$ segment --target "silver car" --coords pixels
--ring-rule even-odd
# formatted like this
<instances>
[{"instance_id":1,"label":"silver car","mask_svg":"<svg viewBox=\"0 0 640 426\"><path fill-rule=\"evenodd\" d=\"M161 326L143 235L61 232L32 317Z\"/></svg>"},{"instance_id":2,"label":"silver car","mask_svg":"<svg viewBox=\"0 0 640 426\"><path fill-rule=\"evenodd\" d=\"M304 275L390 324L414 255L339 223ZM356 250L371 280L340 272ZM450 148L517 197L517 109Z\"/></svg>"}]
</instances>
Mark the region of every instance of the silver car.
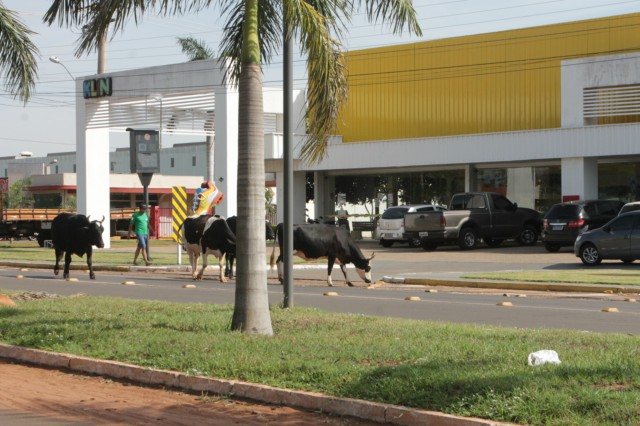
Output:
<instances>
[{"instance_id":1,"label":"silver car","mask_svg":"<svg viewBox=\"0 0 640 426\"><path fill-rule=\"evenodd\" d=\"M403 205L390 207L384 211L382 215L378 221L375 235L380 240L379 243L384 247L390 247L396 242L408 243L412 247L420 247L420 238L417 237L409 240L405 239L404 218L405 214L409 212L423 212L441 210L446 210L445 206L426 204L418 204L416 205Z\"/></svg>"},{"instance_id":2,"label":"silver car","mask_svg":"<svg viewBox=\"0 0 640 426\"><path fill-rule=\"evenodd\" d=\"M604 259L619 259L625 263L630 263L637 259L640 259L640 211L633 211L619 215L601 227L584 233L578 236L574 245L574 250L577 257L579 257L584 264L589 266L598 265Z\"/></svg>"}]
</instances>

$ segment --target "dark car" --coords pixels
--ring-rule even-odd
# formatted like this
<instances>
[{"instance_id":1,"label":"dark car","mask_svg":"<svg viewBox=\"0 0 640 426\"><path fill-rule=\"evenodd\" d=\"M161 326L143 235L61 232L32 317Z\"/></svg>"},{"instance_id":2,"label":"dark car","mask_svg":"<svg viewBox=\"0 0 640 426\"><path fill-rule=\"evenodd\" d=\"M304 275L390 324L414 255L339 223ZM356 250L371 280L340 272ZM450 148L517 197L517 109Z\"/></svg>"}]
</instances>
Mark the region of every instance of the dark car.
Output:
<instances>
[{"instance_id":1,"label":"dark car","mask_svg":"<svg viewBox=\"0 0 640 426\"><path fill-rule=\"evenodd\" d=\"M591 266L599 264L604 259L619 259L625 263L630 263L640 258L640 211L632 211L618 216L600 228L595 229L584 233L578 236L574 245L574 252L581 260L586 265Z\"/></svg>"},{"instance_id":2,"label":"dark car","mask_svg":"<svg viewBox=\"0 0 640 426\"><path fill-rule=\"evenodd\" d=\"M624 203L614 200L579 200L553 205L543 218L543 223L542 240L547 251L552 252L556 252L563 246L573 246L578 236L587 231L601 227L617 215Z\"/></svg>"}]
</instances>

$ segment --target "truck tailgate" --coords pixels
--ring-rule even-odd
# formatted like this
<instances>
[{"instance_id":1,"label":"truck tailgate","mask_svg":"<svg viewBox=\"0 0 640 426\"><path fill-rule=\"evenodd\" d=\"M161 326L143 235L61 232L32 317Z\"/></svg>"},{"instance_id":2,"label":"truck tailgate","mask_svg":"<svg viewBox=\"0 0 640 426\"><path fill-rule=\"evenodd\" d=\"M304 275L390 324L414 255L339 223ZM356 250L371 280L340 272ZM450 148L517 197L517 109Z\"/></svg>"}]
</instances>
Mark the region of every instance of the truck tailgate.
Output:
<instances>
[{"instance_id":1,"label":"truck tailgate","mask_svg":"<svg viewBox=\"0 0 640 426\"><path fill-rule=\"evenodd\" d=\"M434 211L432 212L423 212L407 213L405 216L405 232L426 232L443 231L442 220L443 211Z\"/></svg>"}]
</instances>

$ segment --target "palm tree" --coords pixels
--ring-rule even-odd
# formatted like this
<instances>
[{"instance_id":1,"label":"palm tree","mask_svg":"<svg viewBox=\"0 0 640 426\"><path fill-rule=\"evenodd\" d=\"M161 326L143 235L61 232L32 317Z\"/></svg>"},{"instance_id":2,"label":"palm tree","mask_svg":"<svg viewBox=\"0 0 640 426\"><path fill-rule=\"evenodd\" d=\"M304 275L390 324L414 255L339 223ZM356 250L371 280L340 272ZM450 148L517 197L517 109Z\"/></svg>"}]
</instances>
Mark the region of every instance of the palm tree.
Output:
<instances>
[{"instance_id":1,"label":"palm tree","mask_svg":"<svg viewBox=\"0 0 640 426\"><path fill-rule=\"evenodd\" d=\"M285 19L291 35L297 39L303 53L308 56L308 104L307 119L309 135L302 148L303 158L310 162L320 161L326 153L327 138L335 127L339 109L348 95L340 39L357 5L364 4L369 20L389 20L395 33L401 32L405 26L417 34L421 34L411 0L218 0L222 13L228 17L223 36L221 56L233 60L228 78L238 85L239 94L237 259L238 263L234 311L231 329L245 332L268 335L273 333L270 317L266 281L264 220L265 216L264 195L264 137L262 79L262 63L269 63L274 51L282 45L282 27ZM164 15L200 10L211 5L214 0L130 0L124 1L102 0L54 0L44 19L50 24L58 18L60 25L87 22L87 31L82 35L76 53L80 54L96 49L98 41L111 22L115 30L122 29L130 17L137 23L144 13L154 10Z\"/></svg>"},{"instance_id":2,"label":"palm tree","mask_svg":"<svg viewBox=\"0 0 640 426\"><path fill-rule=\"evenodd\" d=\"M7 81L5 85L7 90L26 104L30 97L35 86L35 80L37 76L37 70L36 57L38 50L30 39L30 35L35 34L18 19L16 14L7 8L0 2L0 75L4 76Z\"/></svg>"},{"instance_id":3,"label":"palm tree","mask_svg":"<svg viewBox=\"0 0 640 426\"><path fill-rule=\"evenodd\" d=\"M186 54L190 61L194 61L214 58L215 54L213 50L207 46L205 41L196 39L192 37L177 37L178 43L181 47L183 53ZM207 175L206 178L209 182L214 180L214 137L207 134L206 139ZM204 127L212 127L213 125L212 120L207 120Z\"/></svg>"}]
</instances>

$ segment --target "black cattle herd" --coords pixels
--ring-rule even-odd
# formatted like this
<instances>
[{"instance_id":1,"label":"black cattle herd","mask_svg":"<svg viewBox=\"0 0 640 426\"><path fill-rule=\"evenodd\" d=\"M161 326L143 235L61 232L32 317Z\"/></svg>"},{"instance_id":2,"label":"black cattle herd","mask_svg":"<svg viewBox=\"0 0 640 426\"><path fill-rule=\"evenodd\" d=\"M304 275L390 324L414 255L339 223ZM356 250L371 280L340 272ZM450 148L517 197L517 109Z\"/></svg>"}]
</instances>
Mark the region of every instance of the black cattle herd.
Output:
<instances>
[{"instance_id":1,"label":"black cattle herd","mask_svg":"<svg viewBox=\"0 0 640 426\"><path fill-rule=\"evenodd\" d=\"M347 277L346 264L353 263L361 279L366 283L371 283L371 260L374 256L365 257L346 228L325 224L293 225L293 255L306 260L327 258L327 284L332 287L331 273L334 264L339 264L347 285L354 286ZM207 264L207 255L215 255L220 266L219 280L227 283L227 277L234 277L233 266L236 254L236 217L225 218L215 215L202 215L197 217L189 217L183 222L182 243L189 256L193 280L202 280ZM86 253L90 279L95 279L92 262L92 247L104 248L102 236L104 229L102 225L104 219L91 221L90 217L79 214L60 213L52 222L52 241L55 251L56 262L54 268L54 274L59 275L59 261L65 256L63 278L68 279L72 253L81 257ZM283 247L283 224L279 224L275 235L271 223L265 222L266 240L275 240L270 259L273 268L275 253L275 244L278 244L280 252L277 260L278 278L282 283ZM202 255L202 269L197 272L197 260Z\"/></svg>"}]
</instances>

